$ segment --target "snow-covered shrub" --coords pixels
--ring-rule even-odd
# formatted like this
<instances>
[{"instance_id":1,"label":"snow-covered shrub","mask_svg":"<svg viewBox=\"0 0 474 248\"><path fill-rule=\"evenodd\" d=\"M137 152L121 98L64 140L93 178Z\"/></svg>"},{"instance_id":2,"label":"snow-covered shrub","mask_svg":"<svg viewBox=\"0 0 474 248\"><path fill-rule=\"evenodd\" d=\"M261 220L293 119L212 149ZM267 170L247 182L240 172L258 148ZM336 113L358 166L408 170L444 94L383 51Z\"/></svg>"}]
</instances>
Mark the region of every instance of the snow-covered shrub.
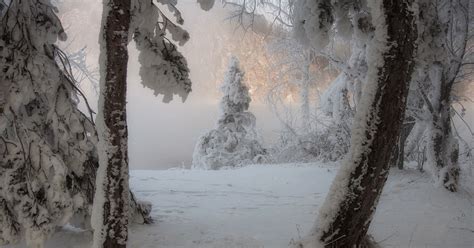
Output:
<instances>
[{"instance_id":1,"label":"snow-covered shrub","mask_svg":"<svg viewBox=\"0 0 474 248\"><path fill-rule=\"evenodd\" d=\"M237 167L253 163L259 162L266 153L259 141L257 133L255 129L256 119L254 115L248 110L251 99L248 91L248 87L243 82L244 73L240 70L238 60L232 56L221 90L224 95L220 104L221 110L221 115L218 121L216 128L203 135L199 140L195 148L193 156L193 168L204 169L218 169L224 167Z\"/></svg>"},{"instance_id":2,"label":"snow-covered shrub","mask_svg":"<svg viewBox=\"0 0 474 248\"><path fill-rule=\"evenodd\" d=\"M269 152L272 161L278 163L303 162L309 162L318 160L327 161L337 161L343 158L348 151L350 145L351 127L351 123L352 119L343 122L337 123L327 116L319 115L317 121L319 125L311 125L309 129L305 131L301 130L296 130L289 126L284 127L280 135L280 138L277 143Z\"/></svg>"}]
</instances>

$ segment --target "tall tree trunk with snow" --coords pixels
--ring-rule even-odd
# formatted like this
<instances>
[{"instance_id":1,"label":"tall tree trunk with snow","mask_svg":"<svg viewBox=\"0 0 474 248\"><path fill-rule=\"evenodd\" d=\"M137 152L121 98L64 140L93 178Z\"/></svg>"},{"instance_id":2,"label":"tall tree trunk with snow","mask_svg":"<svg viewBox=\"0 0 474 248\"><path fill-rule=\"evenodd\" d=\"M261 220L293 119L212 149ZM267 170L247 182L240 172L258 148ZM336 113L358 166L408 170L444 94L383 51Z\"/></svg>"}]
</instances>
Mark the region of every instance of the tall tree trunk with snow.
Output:
<instances>
[{"instance_id":1,"label":"tall tree trunk with snow","mask_svg":"<svg viewBox=\"0 0 474 248\"><path fill-rule=\"evenodd\" d=\"M457 189L459 173L460 169L458 163L459 149L457 140L454 137L451 128L451 94L454 81L454 77L452 80L446 79L442 73L442 67L437 64L436 63L434 72L439 75L433 77L440 79L431 81L438 85L435 88L434 98L429 109L431 113L429 149L432 165L435 178L447 189L452 192L456 192Z\"/></svg>"},{"instance_id":2,"label":"tall tree trunk with snow","mask_svg":"<svg viewBox=\"0 0 474 248\"><path fill-rule=\"evenodd\" d=\"M367 231L389 172L389 162L392 149L399 135L404 114L409 84L413 68L413 58L416 48L415 42L417 36L412 1L408 0L403 1L381 0L368 3L371 10L373 24L375 28L375 36L369 45L368 60L369 69L367 80L354 122L352 134L351 149L335 179L325 202L320 211L317 223L310 236L300 243L298 247L364 247L368 241Z\"/></svg>"},{"instance_id":3,"label":"tall tree trunk with snow","mask_svg":"<svg viewBox=\"0 0 474 248\"><path fill-rule=\"evenodd\" d=\"M97 117L97 123L99 135L99 168L97 176L97 187L94 202L93 222L94 234L94 247L112 248L126 247L128 236L129 204L130 199L128 182L129 176L127 146L126 97L126 86L128 55L127 47L130 22L131 0L104 0L102 26L100 41L101 45L100 65L101 73L101 90L99 102L99 113Z\"/></svg>"},{"instance_id":4,"label":"tall tree trunk with snow","mask_svg":"<svg viewBox=\"0 0 474 248\"><path fill-rule=\"evenodd\" d=\"M129 193L128 181L129 177L127 146L126 100L126 86L128 55L127 46L132 32L139 52L140 74L143 85L153 90L155 95L164 94L163 102L168 102L172 100L174 95L180 95L184 101L191 90L191 83L189 79L189 70L185 59L170 40L166 39L165 35L170 35L172 40L182 45L189 39L189 34L180 27L184 21L174 2L163 2L176 19L176 24L166 17L153 0L104 0L100 42L101 46L100 64L101 74L101 92L99 100L99 113L97 117L97 123L99 135L99 167L97 178L93 212L94 242L94 247L126 247L128 235L128 221L131 214L130 199L132 208L137 207L139 211L149 213L150 209L146 206L134 201L133 195ZM144 216L141 221L150 221Z\"/></svg>"}]
</instances>

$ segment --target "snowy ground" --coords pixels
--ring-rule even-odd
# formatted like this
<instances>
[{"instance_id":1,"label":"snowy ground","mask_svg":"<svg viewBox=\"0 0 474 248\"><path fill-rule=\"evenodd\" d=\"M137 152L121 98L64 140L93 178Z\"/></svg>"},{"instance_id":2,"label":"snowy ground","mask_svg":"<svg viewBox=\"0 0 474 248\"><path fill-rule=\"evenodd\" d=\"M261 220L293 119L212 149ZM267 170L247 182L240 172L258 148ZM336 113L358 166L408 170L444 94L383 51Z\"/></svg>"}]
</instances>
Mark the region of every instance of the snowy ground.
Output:
<instances>
[{"instance_id":1,"label":"snowy ground","mask_svg":"<svg viewBox=\"0 0 474 248\"><path fill-rule=\"evenodd\" d=\"M132 171L131 184L138 197L152 202L154 207L152 214L156 221L153 225L132 227L129 247L140 248L154 247L167 248L241 248L265 247L272 248L287 247L291 241L305 234L311 227L336 171L335 165L311 164L304 165L261 165L232 170L210 171L196 171L179 169L162 171ZM454 194L433 186L427 175L413 170L403 171L393 170L386 186L370 232L383 247L440 247L444 248L473 247L474 241L473 193L466 190ZM90 247L91 232L66 228L55 234L45 247Z\"/></svg>"}]
</instances>

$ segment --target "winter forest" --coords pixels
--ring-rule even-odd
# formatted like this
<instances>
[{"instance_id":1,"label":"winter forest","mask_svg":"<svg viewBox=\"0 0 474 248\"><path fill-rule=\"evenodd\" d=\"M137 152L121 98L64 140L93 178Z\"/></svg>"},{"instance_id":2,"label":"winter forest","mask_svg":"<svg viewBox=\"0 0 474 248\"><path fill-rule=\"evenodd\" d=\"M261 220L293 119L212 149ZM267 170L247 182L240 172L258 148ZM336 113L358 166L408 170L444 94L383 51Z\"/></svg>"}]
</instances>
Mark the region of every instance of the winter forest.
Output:
<instances>
[{"instance_id":1,"label":"winter forest","mask_svg":"<svg viewBox=\"0 0 474 248\"><path fill-rule=\"evenodd\" d=\"M474 244L474 3L469 0L7 0L0 0L0 248L125 248L368 248L401 247L472 248Z\"/></svg>"}]
</instances>

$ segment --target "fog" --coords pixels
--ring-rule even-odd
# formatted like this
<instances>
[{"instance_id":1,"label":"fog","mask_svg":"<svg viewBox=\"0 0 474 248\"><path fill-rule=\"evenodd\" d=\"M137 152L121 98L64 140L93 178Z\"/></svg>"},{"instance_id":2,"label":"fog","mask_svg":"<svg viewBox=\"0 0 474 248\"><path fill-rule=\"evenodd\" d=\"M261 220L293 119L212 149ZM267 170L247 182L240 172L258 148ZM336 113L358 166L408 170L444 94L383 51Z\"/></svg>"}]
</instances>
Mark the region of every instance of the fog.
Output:
<instances>
[{"instance_id":1,"label":"fog","mask_svg":"<svg viewBox=\"0 0 474 248\"><path fill-rule=\"evenodd\" d=\"M257 127L264 140L264 144L269 145L275 141L280 123L264 104L263 93L259 88L265 76L261 68L254 66L262 63L258 57L262 54L261 36L257 37L252 31L244 32L228 20L229 13L218 2L210 12L201 10L195 0L179 1L178 8L182 11L185 21L184 28L190 33L191 39L183 47L179 47L187 59L193 84L193 90L184 104L178 97L168 104L162 103L161 96L155 97L151 91L142 87L138 72L139 68L136 51L133 42L129 47L130 54L128 78L128 116L130 165L132 169L165 169L173 167L190 167L194 146L201 134L214 127L219 113L219 86L222 81L228 59L232 55L238 55L246 74L252 95L251 111L257 116ZM63 0L61 7L61 18L70 38L63 46L72 51L87 46L89 64L97 68L99 49L97 43L102 11L101 0ZM97 92L85 81L81 86L95 110L97 103ZM465 120L470 126L474 124L474 108L472 103L466 105L467 110ZM459 119L454 119L459 132L472 140L472 136L467 128ZM471 91L468 95L472 95L473 89L472 85L463 88Z\"/></svg>"},{"instance_id":2,"label":"fog","mask_svg":"<svg viewBox=\"0 0 474 248\"><path fill-rule=\"evenodd\" d=\"M182 11L185 22L184 28L190 33L191 39L182 47L178 48L186 57L191 72L190 76L193 83L193 90L184 104L177 96L170 104L162 103L162 96L155 97L151 90L144 88L140 82L137 54L133 41L129 47L130 55L128 77L127 113L129 136L129 151L130 165L132 169L165 169L173 167L189 167L192 160L192 155L195 144L202 134L215 126L219 112L219 86L223 78L228 58L233 54L236 47L240 47L245 38L254 35L250 32L244 33L226 19L229 14L218 4L209 12L201 10L195 0L180 1L178 8ZM97 43L101 17L101 0L87 0L83 1L65 0L61 8L62 12L61 18L68 33L69 39L64 46L71 51L87 46L88 56L87 60L90 65L97 66L99 49ZM254 94L250 110L257 116L257 127L266 144L270 144L275 138L279 123L264 104L261 98ZM88 82L83 82L81 87L86 93L93 108L97 108L97 93Z\"/></svg>"}]
</instances>

